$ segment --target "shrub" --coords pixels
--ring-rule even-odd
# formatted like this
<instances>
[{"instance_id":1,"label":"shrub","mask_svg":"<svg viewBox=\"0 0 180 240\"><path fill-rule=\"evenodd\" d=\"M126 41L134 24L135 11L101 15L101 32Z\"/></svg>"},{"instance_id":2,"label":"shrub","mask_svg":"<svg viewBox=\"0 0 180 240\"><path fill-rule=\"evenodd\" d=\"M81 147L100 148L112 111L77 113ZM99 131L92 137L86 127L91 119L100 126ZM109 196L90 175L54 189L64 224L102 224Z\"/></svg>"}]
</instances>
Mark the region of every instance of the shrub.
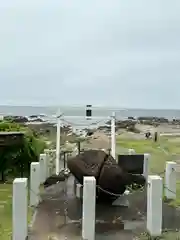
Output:
<instances>
[{"instance_id":1,"label":"shrub","mask_svg":"<svg viewBox=\"0 0 180 240\"><path fill-rule=\"evenodd\" d=\"M35 136L31 130L27 127L21 126L19 124L11 122L0 122L0 132L23 132L24 136L20 145L15 145L13 144L9 146L1 147L0 145L0 172L1 176L0 180L5 181L7 176L10 177L15 177L13 176L20 177L27 176L29 175L30 163L34 161L38 161L39 157L39 155L44 149L46 147L45 142Z\"/></svg>"}]
</instances>

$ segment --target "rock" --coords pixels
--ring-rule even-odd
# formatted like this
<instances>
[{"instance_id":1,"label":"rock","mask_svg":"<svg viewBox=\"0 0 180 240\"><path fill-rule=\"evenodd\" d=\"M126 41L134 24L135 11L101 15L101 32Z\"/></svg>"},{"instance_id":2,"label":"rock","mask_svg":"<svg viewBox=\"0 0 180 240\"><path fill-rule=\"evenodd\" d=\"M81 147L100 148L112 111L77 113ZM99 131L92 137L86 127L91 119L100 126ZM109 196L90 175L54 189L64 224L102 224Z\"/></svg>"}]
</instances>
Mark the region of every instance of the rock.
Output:
<instances>
[{"instance_id":1,"label":"rock","mask_svg":"<svg viewBox=\"0 0 180 240\"><path fill-rule=\"evenodd\" d=\"M34 119L36 119L40 116L38 115L30 115L29 118Z\"/></svg>"},{"instance_id":2,"label":"rock","mask_svg":"<svg viewBox=\"0 0 180 240\"><path fill-rule=\"evenodd\" d=\"M68 159L67 165L71 172L79 182L81 184L83 184L83 177L86 176L93 176L96 178L98 178L100 173L101 167L106 157L106 153L103 151L91 150L87 150L89 151L84 151L84 152L72 158Z\"/></svg>"},{"instance_id":3,"label":"rock","mask_svg":"<svg viewBox=\"0 0 180 240\"><path fill-rule=\"evenodd\" d=\"M174 125L180 125L180 119L173 119L170 123Z\"/></svg>"},{"instance_id":4,"label":"rock","mask_svg":"<svg viewBox=\"0 0 180 240\"><path fill-rule=\"evenodd\" d=\"M72 174L73 174L80 184L83 184L83 180L84 176L94 176L96 179L97 188L97 192L98 200L107 201L114 201L118 197L124 193L126 189L126 186L130 185L134 183L144 185L145 183L145 178L141 175L137 175L129 173L125 171L117 164L115 159L101 150L88 150L68 160L67 164Z\"/></svg>"},{"instance_id":5,"label":"rock","mask_svg":"<svg viewBox=\"0 0 180 240\"><path fill-rule=\"evenodd\" d=\"M4 120L7 121L11 121L17 123L27 123L28 122L28 118L21 116L4 116Z\"/></svg>"},{"instance_id":6,"label":"rock","mask_svg":"<svg viewBox=\"0 0 180 240\"><path fill-rule=\"evenodd\" d=\"M99 195L101 199L106 198L106 200L108 195L108 199L112 199L112 201L118 197L114 195L117 194L122 194L125 192L126 188L126 186L124 174L122 170L117 164L115 160L110 156L109 156L108 160L105 161L101 169L100 175L98 181L98 185L100 186L99 191ZM107 194L107 192L111 193L113 194ZM105 191L101 190L104 189Z\"/></svg>"},{"instance_id":7,"label":"rock","mask_svg":"<svg viewBox=\"0 0 180 240\"><path fill-rule=\"evenodd\" d=\"M38 117L36 118L34 118L29 121L31 122L45 122L42 118Z\"/></svg>"},{"instance_id":8,"label":"rock","mask_svg":"<svg viewBox=\"0 0 180 240\"><path fill-rule=\"evenodd\" d=\"M128 119L129 120L136 120L136 118L134 117L129 116Z\"/></svg>"},{"instance_id":9,"label":"rock","mask_svg":"<svg viewBox=\"0 0 180 240\"><path fill-rule=\"evenodd\" d=\"M60 175L57 175L55 174L47 178L45 182L43 183L44 187L45 188L55 184L62 181L66 181L65 180L67 173L66 173L63 171L58 174Z\"/></svg>"},{"instance_id":10,"label":"rock","mask_svg":"<svg viewBox=\"0 0 180 240\"><path fill-rule=\"evenodd\" d=\"M137 122L137 120L132 119L129 119L125 120L116 120L115 127L116 125L116 131L118 131L120 129L126 129L128 131L136 132L137 130L136 131L135 126ZM110 127L111 123L109 120L106 124L106 125L98 127L98 130L110 131L111 127L111 125Z\"/></svg>"},{"instance_id":11,"label":"rock","mask_svg":"<svg viewBox=\"0 0 180 240\"><path fill-rule=\"evenodd\" d=\"M138 117L138 121L142 124L146 124L151 125L163 123L169 123L169 120L167 118L159 117Z\"/></svg>"}]
</instances>

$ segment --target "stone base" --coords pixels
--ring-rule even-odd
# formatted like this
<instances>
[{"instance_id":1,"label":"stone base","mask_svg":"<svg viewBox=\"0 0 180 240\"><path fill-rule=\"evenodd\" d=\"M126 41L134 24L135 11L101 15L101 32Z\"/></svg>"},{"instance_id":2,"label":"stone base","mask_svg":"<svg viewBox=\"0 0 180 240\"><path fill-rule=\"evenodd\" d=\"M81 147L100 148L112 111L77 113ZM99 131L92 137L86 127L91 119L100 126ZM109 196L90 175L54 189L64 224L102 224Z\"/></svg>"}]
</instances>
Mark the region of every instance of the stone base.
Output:
<instances>
[{"instance_id":1,"label":"stone base","mask_svg":"<svg viewBox=\"0 0 180 240\"><path fill-rule=\"evenodd\" d=\"M112 206L116 206L129 207L129 202L127 198L128 194L129 196L129 192L127 189L124 194L115 200L112 204Z\"/></svg>"}]
</instances>

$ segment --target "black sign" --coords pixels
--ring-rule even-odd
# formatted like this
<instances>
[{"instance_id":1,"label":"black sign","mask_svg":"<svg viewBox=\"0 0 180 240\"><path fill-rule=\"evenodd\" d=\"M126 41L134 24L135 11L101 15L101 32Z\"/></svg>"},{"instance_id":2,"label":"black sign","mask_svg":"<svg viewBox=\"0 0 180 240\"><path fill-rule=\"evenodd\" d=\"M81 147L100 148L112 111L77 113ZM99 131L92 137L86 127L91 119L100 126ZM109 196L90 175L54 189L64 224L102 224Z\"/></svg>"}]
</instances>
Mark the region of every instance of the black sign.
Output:
<instances>
[{"instance_id":1,"label":"black sign","mask_svg":"<svg viewBox=\"0 0 180 240\"><path fill-rule=\"evenodd\" d=\"M87 119L91 119L92 113L92 105L86 105L86 115Z\"/></svg>"},{"instance_id":2,"label":"black sign","mask_svg":"<svg viewBox=\"0 0 180 240\"><path fill-rule=\"evenodd\" d=\"M118 155L118 164L121 168L130 173L135 174L143 174L144 157L144 154L139 154L141 155L136 154L134 155Z\"/></svg>"}]
</instances>

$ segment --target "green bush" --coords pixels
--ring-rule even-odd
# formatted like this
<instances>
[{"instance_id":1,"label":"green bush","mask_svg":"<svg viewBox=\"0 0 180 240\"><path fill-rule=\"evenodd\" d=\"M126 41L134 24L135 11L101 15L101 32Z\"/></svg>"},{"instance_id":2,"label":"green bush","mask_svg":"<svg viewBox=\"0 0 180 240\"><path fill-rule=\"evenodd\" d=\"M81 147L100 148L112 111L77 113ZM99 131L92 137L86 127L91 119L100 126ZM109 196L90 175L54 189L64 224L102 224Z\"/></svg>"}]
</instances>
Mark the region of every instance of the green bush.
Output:
<instances>
[{"instance_id":1,"label":"green bush","mask_svg":"<svg viewBox=\"0 0 180 240\"><path fill-rule=\"evenodd\" d=\"M31 162L38 161L39 157L39 154L44 150L46 146L45 142L33 134L33 133L28 127L20 126L19 124L10 122L0 122L0 132L23 132L24 134L23 140L21 144L22 145L12 145L4 147L0 147L0 179L1 181L5 181L8 177L20 177L27 176L29 175L30 165Z\"/></svg>"}]
</instances>

